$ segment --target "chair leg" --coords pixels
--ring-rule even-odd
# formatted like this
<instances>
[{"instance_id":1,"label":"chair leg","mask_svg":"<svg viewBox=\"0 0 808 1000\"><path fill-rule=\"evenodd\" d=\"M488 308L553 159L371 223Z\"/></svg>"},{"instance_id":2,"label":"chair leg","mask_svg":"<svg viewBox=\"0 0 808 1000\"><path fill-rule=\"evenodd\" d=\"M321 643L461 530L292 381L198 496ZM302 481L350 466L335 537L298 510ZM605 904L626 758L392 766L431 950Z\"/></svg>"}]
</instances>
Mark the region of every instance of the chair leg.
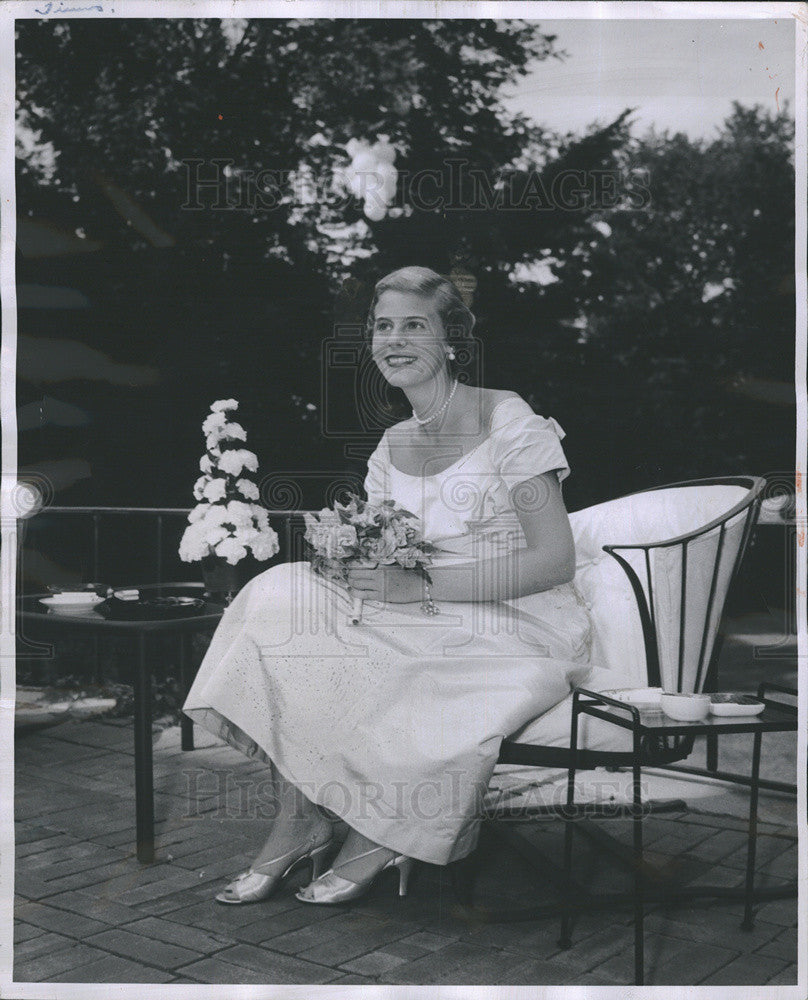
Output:
<instances>
[{"instance_id":1,"label":"chair leg","mask_svg":"<svg viewBox=\"0 0 808 1000\"><path fill-rule=\"evenodd\" d=\"M565 890L564 901L569 903L572 884L573 817L575 802L575 780L577 764L578 697L576 691L573 696L570 747L570 762L568 772L568 780L565 825L564 854L564 880ZM559 947L565 950L571 948L571 931L572 915L571 911L565 909L562 916L560 932L558 943Z\"/></svg>"},{"instance_id":2,"label":"chair leg","mask_svg":"<svg viewBox=\"0 0 808 1000\"><path fill-rule=\"evenodd\" d=\"M569 815L565 821L564 864L564 870L566 886L565 899L569 901L569 888L571 884L573 836L573 820ZM570 912L565 910L562 916L560 934L558 942L559 947L565 950L571 948L571 930L572 916Z\"/></svg>"},{"instance_id":3,"label":"chair leg","mask_svg":"<svg viewBox=\"0 0 808 1000\"><path fill-rule=\"evenodd\" d=\"M706 738L706 769L711 772L716 772L718 769L718 737L713 734L708 734Z\"/></svg>"},{"instance_id":4,"label":"chair leg","mask_svg":"<svg viewBox=\"0 0 808 1000\"><path fill-rule=\"evenodd\" d=\"M633 836L634 858L634 909L635 985L644 985L644 864L643 845L643 817L641 779L641 766L638 752L639 748L635 748L635 760L633 766Z\"/></svg>"},{"instance_id":5,"label":"chair leg","mask_svg":"<svg viewBox=\"0 0 808 1000\"><path fill-rule=\"evenodd\" d=\"M759 779L762 733L758 730L754 735L754 740L749 812L744 918L741 924L741 929L751 931L754 925L753 914L754 880L756 853Z\"/></svg>"}]
</instances>

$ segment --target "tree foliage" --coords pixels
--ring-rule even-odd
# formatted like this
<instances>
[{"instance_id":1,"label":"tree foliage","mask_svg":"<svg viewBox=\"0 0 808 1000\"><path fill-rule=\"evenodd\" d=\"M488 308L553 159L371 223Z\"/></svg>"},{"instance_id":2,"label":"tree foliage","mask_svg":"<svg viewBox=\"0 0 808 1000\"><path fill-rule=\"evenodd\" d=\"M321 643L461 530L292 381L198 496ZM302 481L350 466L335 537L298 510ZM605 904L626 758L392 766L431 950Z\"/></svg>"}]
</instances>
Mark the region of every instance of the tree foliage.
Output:
<instances>
[{"instance_id":1,"label":"tree foliage","mask_svg":"<svg viewBox=\"0 0 808 1000\"><path fill-rule=\"evenodd\" d=\"M481 340L481 377L486 384L515 389L564 426L572 466L567 501L575 507L657 482L727 471L768 471L793 465L792 410L747 396L754 379L793 383L793 124L789 116L736 105L715 140L697 142L679 134L632 135L629 111L582 136L553 134L505 108L501 93L537 60L558 57L557 40L531 21L262 19L246 21L152 19L18 22L17 73L20 149L17 198L21 215L79 235L98 250L60 259L19 258L18 281L75 285L93 302L77 326L74 316L32 309L21 320L22 333L78 338L130 362L148 360L161 372L161 384L127 394L104 385L65 386L61 394L88 402L97 422L74 446L94 455L94 479L76 501L187 504L199 421L213 398L240 398L264 469L344 470L347 437L328 431L322 347L340 324L362 323L374 281L393 267L418 262L466 280ZM375 223L331 181L347 160L348 140L384 136L396 146L399 183L393 212ZM189 208L189 160L205 178L228 165L225 205L211 188L199 193L202 208ZM559 203L559 184L578 174L586 194L573 203ZM438 204L423 204L423 181L441 178ZM321 506L323 479L304 488L303 504ZM595 176L617 191L612 199L592 195ZM36 446L46 450L57 439L47 431ZM357 401L343 392L341 406L350 411Z\"/></svg>"}]
</instances>

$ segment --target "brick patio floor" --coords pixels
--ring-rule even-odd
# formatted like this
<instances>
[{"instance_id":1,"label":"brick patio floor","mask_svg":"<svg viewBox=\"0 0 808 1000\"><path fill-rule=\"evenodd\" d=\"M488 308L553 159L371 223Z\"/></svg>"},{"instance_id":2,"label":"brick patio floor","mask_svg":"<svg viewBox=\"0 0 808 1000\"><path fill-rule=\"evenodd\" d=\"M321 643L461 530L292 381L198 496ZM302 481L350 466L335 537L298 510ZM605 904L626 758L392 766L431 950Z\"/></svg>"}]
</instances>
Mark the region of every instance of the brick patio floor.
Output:
<instances>
[{"instance_id":1,"label":"brick patio floor","mask_svg":"<svg viewBox=\"0 0 808 1000\"><path fill-rule=\"evenodd\" d=\"M197 751L182 753L176 726L155 736L155 807L157 822L157 861L143 866L134 858L133 736L128 719L68 723L19 738L17 748L15 982L446 984L624 984L633 981L633 942L630 912L588 913L577 921L570 950L559 949L557 920L485 925L457 907L445 870L420 864L406 899L398 899L394 872L385 873L365 898L347 907L311 907L295 901L292 881L272 900L245 907L223 907L212 901L216 890L250 861L267 823L256 816L267 771L197 730ZM791 899L760 905L753 932L740 931L740 906L715 904L707 908L653 909L646 922L646 982L650 984L796 984L797 902ZM744 875L745 849L744 822L726 816L682 811L651 816L645 822L649 861L687 883L738 884ZM476 897L482 907L506 900L525 905L554 899L550 881L538 878L511 848L484 832ZM793 878L798 864L795 827L762 823L758 852L760 884L778 884ZM629 886L628 877L578 837L578 877L607 890ZM560 864L563 824L550 820L533 825L531 835ZM600 820L629 844L631 831L627 820Z\"/></svg>"}]
</instances>

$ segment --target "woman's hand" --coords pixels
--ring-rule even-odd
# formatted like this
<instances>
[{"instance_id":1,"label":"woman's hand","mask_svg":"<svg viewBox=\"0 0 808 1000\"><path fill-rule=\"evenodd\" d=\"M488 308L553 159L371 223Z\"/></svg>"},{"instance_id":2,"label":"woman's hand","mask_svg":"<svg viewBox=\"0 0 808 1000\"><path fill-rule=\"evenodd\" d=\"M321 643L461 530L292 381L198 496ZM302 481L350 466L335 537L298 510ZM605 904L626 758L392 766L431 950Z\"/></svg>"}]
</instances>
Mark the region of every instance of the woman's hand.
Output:
<instances>
[{"instance_id":1,"label":"woman's hand","mask_svg":"<svg viewBox=\"0 0 808 1000\"><path fill-rule=\"evenodd\" d=\"M423 582L420 573L394 565L390 566L347 568L348 586L352 596L389 603L411 603L422 601L424 596Z\"/></svg>"}]
</instances>

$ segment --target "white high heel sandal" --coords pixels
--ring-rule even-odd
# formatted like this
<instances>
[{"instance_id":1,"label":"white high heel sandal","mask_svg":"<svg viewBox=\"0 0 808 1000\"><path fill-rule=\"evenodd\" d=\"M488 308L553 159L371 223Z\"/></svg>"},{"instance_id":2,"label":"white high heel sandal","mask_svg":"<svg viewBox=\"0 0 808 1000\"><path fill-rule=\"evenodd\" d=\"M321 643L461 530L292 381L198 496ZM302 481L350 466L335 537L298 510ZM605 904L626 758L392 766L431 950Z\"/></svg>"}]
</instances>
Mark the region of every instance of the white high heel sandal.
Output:
<instances>
[{"instance_id":1,"label":"white high heel sandal","mask_svg":"<svg viewBox=\"0 0 808 1000\"><path fill-rule=\"evenodd\" d=\"M308 849L296 848L279 857L263 863L242 873L220 893L215 898L218 903L237 905L261 901L269 897L286 877L295 869L306 863L312 863L312 879L317 879L325 863L325 859L333 841L333 835L324 843ZM268 874L262 871L287 859L291 859L287 867L278 874Z\"/></svg>"},{"instance_id":2,"label":"white high heel sandal","mask_svg":"<svg viewBox=\"0 0 808 1000\"><path fill-rule=\"evenodd\" d=\"M365 881L359 883L340 877L332 867L295 894L297 899L306 903L329 905L341 903L356 899L368 892L375 880L382 871L391 868L399 869L399 896L404 897L407 893L409 879L414 862L412 858L402 855L397 855L392 858L376 873ZM385 848L377 846L344 862L341 868L357 860L370 855Z\"/></svg>"}]
</instances>

